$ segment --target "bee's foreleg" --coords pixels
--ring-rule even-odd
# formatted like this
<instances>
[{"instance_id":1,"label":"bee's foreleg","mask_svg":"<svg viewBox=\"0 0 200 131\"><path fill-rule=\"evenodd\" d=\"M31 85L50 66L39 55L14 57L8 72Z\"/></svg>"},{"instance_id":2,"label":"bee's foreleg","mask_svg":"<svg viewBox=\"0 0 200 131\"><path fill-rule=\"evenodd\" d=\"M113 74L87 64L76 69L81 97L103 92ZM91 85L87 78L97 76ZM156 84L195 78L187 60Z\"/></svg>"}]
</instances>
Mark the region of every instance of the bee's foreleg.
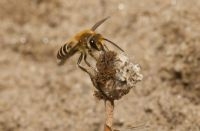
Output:
<instances>
[{"instance_id":1,"label":"bee's foreleg","mask_svg":"<svg viewBox=\"0 0 200 131\"><path fill-rule=\"evenodd\" d=\"M93 51L88 51L89 55L97 61L97 57L91 52Z\"/></svg>"},{"instance_id":2,"label":"bee's foreleg","mask_svg":"<svg viewBox=\"0 0 200 131\"><path fill-rule=\"evenodd\" d=\"M88 69L86 69L82 66L80 64L83 58L84 57L85 57L83 53L82 52L78 60L77 64L80 69L87 73L90 73L86 70Z\"/></svg>"},{"instance_id":3,"label":"bee's foreleg","mask_svg":"<svg viewBox=\"0 0 200 131\"><path fill-rule=\"evenodd\" d=\"M105 52L110 50L108 48L105 44L103 45L102 46L103 51L105 51Z\"/></svg>"}]
</instances>

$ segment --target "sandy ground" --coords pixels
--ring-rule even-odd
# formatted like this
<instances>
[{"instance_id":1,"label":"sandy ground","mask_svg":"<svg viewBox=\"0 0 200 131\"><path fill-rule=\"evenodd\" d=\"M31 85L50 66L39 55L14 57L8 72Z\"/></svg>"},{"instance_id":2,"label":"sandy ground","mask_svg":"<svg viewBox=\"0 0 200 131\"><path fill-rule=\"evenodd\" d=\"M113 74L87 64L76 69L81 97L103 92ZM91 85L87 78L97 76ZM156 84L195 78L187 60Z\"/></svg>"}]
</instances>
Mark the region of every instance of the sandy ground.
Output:
<instances>
[{"instance_id":1,"label":"sandy ground","mask_svg":"<svg viewBox=\"0 0 200 131\"><path fill-rule=\"evenodd\" d=\"M107 16L112 16L109 20L97 30L108 38L117 43L120 47L124 49L133 62L139 63L141 65L144 78L131 92L120 100L116 102L114 120L114 127L122 131L200 131L200 32L200 1L196 0L114 0L107 1L105 0L76 0L78 1L70 0L0 0L0 131L102 131L104 120L104 105L103 101L99 101L93 97L94 88L87 74L81 71L76 65L77 55L72 58L62 67L57 66L56 53L60 46L68 39L76 33L84 29L89 28L97 21ZM129 129L130 126L138 128Z\"/></svg>"}]
</instances>

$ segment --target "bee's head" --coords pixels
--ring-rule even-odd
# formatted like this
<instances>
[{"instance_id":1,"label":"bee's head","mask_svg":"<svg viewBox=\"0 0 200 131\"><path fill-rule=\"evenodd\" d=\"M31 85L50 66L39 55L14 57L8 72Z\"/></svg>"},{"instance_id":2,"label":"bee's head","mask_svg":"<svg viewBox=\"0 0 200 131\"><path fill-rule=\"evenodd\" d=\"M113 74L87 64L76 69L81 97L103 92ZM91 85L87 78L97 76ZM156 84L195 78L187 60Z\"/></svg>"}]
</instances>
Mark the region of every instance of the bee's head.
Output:
<instances>
[{"instance_id":1,"label":"bee's head","mask_svg":"<svg viewBox=\"0 0 200 131\"><path fill-rule=\"evenodd\" d=\"M104 49L102 41L102 36L99 34L92 34L92 35L88 37L87 44L88 47L99 51L104 50Z\"/></svg>"},{"instance_id":2,"label":"bee's head","mask_svg":"<svg viewBox=\"0 0 200 131\"><path fill-rule=\"evenodd\" d=\"M87 46L90 48L100 51L100 50L104 50L104 49L102 41L103 39L102 40L103 37L99 34L95 33L95 31L100 25L106 21L109 17L107 17L99 21L94 25L93 26L91 29L92 33L88 36L87 41Z\"/></svg>"},{"instance_id":3,"label":"bee's head","mask_svg":"<svg viewBox=\"0 0 200 131\"><path fill-rule=\"evenodd\" d=\"M108 49L106 45L101 42L106 41L110 43L115 46L122 51L123 51L120 47L113 42L108 39L105 38L101 35L95 32L96 29L110 17L107 17L103 19L98 22L94 25L86 36L87 44L88 47L96 50L101 51L101 50L105 51L105 49L109 50Z\"/></svg>"}]
</instances>

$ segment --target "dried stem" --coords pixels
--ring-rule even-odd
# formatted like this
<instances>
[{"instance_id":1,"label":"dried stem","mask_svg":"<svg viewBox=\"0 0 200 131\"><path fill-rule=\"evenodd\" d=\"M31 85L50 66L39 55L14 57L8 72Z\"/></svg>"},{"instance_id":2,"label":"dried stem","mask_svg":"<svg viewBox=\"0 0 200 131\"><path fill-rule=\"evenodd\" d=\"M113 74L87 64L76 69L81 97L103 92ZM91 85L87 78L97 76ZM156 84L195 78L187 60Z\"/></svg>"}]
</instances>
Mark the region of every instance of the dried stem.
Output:
<instances>
[{"instance_id":1,"label":"dried stem","mask_svg":"<svg viewBox=\"0 0 200 131\"><path fill-rule=\"evenodd\" d=\"M131 63L126 55L122 53L123 54L117 54L117 53L113 51L109 51L107 52L102 52L98 58L96 64L96 68L92 68L89 70L87 70L88 74L89 74L93 84L96 88L97 89L94 94L98 99L103 99L105 103L105 124L104 131L114 131L112 128L113 122L114 102L114 100L118 100L128 93L130 89L134 87L137 82L142 80L142 74L140 74L140 67L136 64Z\"/></svg>"},{"instance_id":2,"label":"dried stem","mask_svg":"<svg viewBox=\"0 0 200 131\"><path fill-rule=\"evenodd\" d=\"M104 101L105 103L105 124L104 131L112 131L113 119L114 105L114 101L110 100L106 100Z\"/></svg>"}]
</instances>

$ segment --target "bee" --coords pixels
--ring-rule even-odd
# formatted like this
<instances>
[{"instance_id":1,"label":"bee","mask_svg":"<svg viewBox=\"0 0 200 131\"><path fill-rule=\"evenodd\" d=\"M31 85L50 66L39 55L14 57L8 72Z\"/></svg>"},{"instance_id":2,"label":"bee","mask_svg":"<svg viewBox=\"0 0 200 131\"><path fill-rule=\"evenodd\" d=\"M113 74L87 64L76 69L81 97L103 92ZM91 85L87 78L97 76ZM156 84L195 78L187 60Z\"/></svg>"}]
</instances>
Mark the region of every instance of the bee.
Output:
<instances>
[{"instance_id":1,"label":"bee","mask_svg":"<svg viewBox=\"0 0 200 131\"><path fill-rule=\"evenodd\" d=\"M116 47L123 52L124 52L118 45L108 39L104 37L100 34L95 32L96 29L110 17L107 17L99 21L94 25L93 25L91 29L89 29L82 31L78 33L70 40L63 45L59 50L57 54L57 59L58 59L61 61L57 64L61 65L65 63L65 61L79 51L80 55L77 62L78 67L84 71L87 72L87 71L82 65L81 67L81 62L84 58L85 63L90 67L90 65L88 61L87 62L87 57L88 53L91 57L95 58L94 54L92 54L96 51L107 51L109 50L105 44L104 41L106 41L110 43Z\"/></svg>"}]
</instances>

